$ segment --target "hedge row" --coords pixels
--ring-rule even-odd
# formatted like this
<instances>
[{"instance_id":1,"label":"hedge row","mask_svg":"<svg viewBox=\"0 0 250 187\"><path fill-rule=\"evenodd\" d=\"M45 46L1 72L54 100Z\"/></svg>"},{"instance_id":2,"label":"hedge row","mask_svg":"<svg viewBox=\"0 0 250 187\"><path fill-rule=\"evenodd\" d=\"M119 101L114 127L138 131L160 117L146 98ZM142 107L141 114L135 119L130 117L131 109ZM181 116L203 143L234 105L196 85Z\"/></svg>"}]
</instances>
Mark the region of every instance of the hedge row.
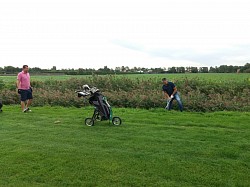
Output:
<instances>
[{"instance_id":1,"label":"hedge row","mask_svg":"<svg viewBox=\"0 0 250 187\"><path fill-rule=\"evenodd\" d=\"M74 91L80 89L81 85L86 84L99 88L106 97L112 106L121 107L146 108L146 109L165 106L165 101L162 97L161 87L162 85L160 80L152 78L146 80L137 78L133 78L114 76L91 76L93 77L77 78L79 79L74 78L66 80L56 80L32 81L34 101L33 102L33 106L40 106L47 105L72 106L81 107L89 104L88 103L87 99L79 99ZM250 111L250 85L248 80L242 80L241 83L232 81L215 83L208 80L203 80L196 78L190 79L185 78L177 80L173 80L179 91L183 101L185 110L190 111L218 111L222 110L239 111ZM15 104L19 103L19 96L16 92L14 85L5 85L1 84L0 93L4 104ZM178 108L175 102L174 107Z\"/></svg>"}]
</instances>

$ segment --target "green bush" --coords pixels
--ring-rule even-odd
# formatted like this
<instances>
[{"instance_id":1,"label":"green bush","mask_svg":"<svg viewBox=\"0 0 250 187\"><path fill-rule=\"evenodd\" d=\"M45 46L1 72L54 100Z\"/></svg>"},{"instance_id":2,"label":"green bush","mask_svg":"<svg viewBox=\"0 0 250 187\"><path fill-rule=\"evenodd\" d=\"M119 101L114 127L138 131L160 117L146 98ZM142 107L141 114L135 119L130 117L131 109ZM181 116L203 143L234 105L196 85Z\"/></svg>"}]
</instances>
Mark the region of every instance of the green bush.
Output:
<instances>
[{"instance_id":1,"label":"green bush","mask_svg":"<svg viewBox=\"0 0 250 187\"><path fill-rule=\"evenodd\" d=\"M3 89L5 85L3 80L0 80L0 90L2 90Z\"/></svg>"},{"instance_id":2,"label":"green bush","mask_svg":"<svg viewBox=\"0 0 250 187\"><path fill-rule=\"evenodd\" d=\"M78 98L76 93L74 91L80 89L83 84L87 84L91 86L97 86L107 98L109 102L112 106L121 107L144 108L148 109L158 107L164 107L166 103L162 96L161 88L162 84L160 80L156 78L141 79L137 78L131 78L124 76L117 76L113 75L105 76L99 76L96 75L82 78L73 78L65 80L58 80L50 79L43 81L32 81L34 101L33 102L33 106L40 106L47 105L72 106L81 107L88 104L87 99ZM201 79L197 78L181 78L173 81L176 85L184 103L184 109L188 111L199 111L203 112L208 111L219 111L223 110L238 111L250 111L249 100L250 87L249 80L244 80L236 82L234 80L226 81L222 81L218 80L217 82ZM19 97L12 85L6 86L1 80L0 85L0 93L4 104L15 104L19 103ZM174 107L177 108L176 102L174 102Z\"/></svg>"}]
</instances>

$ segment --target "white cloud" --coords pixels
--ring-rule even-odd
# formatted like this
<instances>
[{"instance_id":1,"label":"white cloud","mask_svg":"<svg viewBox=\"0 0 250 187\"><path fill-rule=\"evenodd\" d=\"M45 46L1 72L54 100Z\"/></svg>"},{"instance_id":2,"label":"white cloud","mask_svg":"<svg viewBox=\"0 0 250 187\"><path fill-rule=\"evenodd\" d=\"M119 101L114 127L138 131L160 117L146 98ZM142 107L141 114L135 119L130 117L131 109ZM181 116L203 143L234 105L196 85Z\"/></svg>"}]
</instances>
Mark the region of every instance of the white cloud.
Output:
<instances>
[{"instance_id":1,"label":"white cloud","mask_svg":"<svg viewBox=\"0 0 250 187\"><path fill-rule=\"evenodd\" d=\"M146 1L132 0L122 1L109 0L105 1L97 0L90 1L70 0L34 0L11 0L7 1L0 1L0 67L9 65L18 66L25 64L34 67L50 68L55 65L59 68L99 68L105 66L111 67L122 66L158 67L181 66L213 66L223 64L231 64L244 65L249 59L249 51L238 46L250 46L250 17L249 13L250 3L246 0L217 1L213 0L192 0L188 1L180 0L152 0Z\"/></svg>"}]
</instances>

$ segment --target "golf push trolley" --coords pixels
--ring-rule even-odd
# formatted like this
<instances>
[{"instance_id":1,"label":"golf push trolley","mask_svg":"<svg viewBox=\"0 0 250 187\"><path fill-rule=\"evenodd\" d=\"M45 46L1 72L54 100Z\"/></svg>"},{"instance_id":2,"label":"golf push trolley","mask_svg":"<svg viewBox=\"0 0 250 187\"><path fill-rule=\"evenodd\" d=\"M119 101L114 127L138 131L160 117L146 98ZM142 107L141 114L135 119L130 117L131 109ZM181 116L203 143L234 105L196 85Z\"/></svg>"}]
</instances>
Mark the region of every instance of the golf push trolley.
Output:
<instances>
[{"instance_id":1,"label":"golf push trolley","mask_svg":"<svg viewBox=\"0 0 250 187\"><path fill-rule=\"evenodd\" d=\"M100 90L95 87L90 88L88 85L83 85L83 90L81 91L76 91L76 92L78 95L78 97L89 97L89 103L94 106L94 112L91 118L86 118L85 120L85 124L88 126L93 126L96 121L99 121L110 120L108 121L113 123L111 124L116 125L116 126L121 125L122 121L120 117L113 117L112 107L109 104L106 98L101 94Z\"/></svg>"}]
</instances>

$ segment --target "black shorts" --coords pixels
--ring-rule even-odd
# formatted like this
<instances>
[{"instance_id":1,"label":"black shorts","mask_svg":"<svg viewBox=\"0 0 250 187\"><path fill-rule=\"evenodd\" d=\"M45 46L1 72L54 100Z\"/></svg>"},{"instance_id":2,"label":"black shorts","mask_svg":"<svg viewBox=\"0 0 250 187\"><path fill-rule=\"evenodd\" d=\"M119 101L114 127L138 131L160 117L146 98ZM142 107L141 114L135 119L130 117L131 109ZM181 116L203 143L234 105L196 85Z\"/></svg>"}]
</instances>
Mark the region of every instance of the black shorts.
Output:
<instances>
[{"instance_id":1,"label":"black shorts","mask_svg":"<svg viewBox=\"0 0 250 187\"><path fill-rule=\"evenodd\" d=\"M19 89L18 92L19 93L21 97L21 101L27 101L25 100L33 99L32 92L32 90L31 89L27 90L23 90Z\"/></svg>"}]
</instances>

